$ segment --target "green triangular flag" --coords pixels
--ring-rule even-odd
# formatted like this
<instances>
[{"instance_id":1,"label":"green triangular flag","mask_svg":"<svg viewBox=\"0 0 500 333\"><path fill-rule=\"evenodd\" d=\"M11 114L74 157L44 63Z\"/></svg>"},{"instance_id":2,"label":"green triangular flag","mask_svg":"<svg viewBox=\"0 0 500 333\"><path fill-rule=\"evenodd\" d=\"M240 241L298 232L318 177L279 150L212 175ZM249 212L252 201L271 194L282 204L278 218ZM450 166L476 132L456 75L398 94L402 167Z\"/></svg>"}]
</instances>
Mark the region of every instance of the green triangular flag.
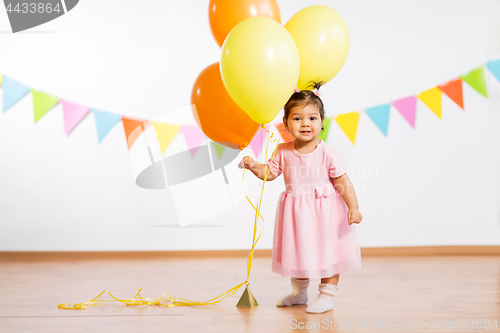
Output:
<instances>
[{"instance_id":1,"label":"green triangular flag","mask_svg":"<svg viewBox=\"0 0 500 333\"><path fill-rule=\"evenodd\" d=\"M33 101L34 111L35 123L59 102L59 98L40 91L38 91L32 88Z\"/></svg>"},{"instance_id":2,"label":"green triangular flag","mask_svg":"<svg viewBox=\"0 0 500 333\"><path fill-rule=\"evenodd\" d=\"M217 154L219 159L220 159L220 158L222 154L225 149L225 146L219 144L215 142L213 142L213 145L215 150Z\"/></svg>"},{"instance_id":3,"label":"green triangular flag","mask_svg":"<svg viewBox=\"0 0 500 333\"><path fill-rule=\"evenodd\" d=\"M318 137L324 141L325 142L326 142L328 134L329 126L330 128L331 117L325 117L324 120L323 125L324 131L319 134Z\"/></svg>"},{"instance_id":4,"label":"green triangular flag","mask_svg":"<svg viewBox=\"0 0 500 333\"><path fill-rule=\"evenodd\" d=\"M467 83L474 89L485 97L488 98L486 85L485 76L484 66L480 66L482 67L477 68L465 75L459 77Z\"/></svg>"}]
</instances>

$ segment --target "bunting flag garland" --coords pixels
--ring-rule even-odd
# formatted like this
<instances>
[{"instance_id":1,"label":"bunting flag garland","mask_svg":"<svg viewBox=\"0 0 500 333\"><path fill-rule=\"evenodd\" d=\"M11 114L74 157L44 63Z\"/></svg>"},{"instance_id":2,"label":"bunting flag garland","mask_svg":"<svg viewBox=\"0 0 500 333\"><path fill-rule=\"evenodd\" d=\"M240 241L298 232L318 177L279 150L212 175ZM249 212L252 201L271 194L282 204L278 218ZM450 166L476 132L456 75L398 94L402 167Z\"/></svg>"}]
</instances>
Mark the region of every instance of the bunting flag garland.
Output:
<instances>
[{"instance_id":1,"label":"bunting flag garland","mask_svg":"<svg viewBox=\"0 0 500 333\"><path fill-rule=\"evenodd\" d=\"M493 61L489 61L486 65L489 70L500 83L500 59Z\"/></svg>"},{"instance_id":2,"label":"bunting flag garland","mask_svg":"<svg viewBox=\"0 0 500 333\"><path fill-rule=\"evenodd\" d=\"M463 102L463 97L462 80L459 78L457 78L437 87L444 93L453 101L459 106L463 109L464 109Z\"/></svg>"},{"instance_id":3,"label":"bunting flag garland","mask_svg":"<svg viewBox=\"0 0 500 333\"><path fill-rule=\"evenodd\" d=\"M94 115L99 145L118 121L122 121L129 150L139 136L150 122L149 120L139 120L73 103L66 100L35 89L4 75L0 75L0 86L3 91L3 100L2 111L6 112L31 91L33 99L33 108L35 123L60 102L63 110L64 128L65 134L69 135L91 110ZM415 130L417 99L421 100L429 109L441 119L441 93L443 93L455 103L464 111L463 90L463 81L484 97L488 98L485 69L486 67L494 78L500 82L500 59L488 62L484 65L456 78L415 95L410 96L381 105L364 109L369 118L386 137L388 136L388 128L391 104ZM193 158L201 142L207 137L197 126L153 122L158 143L163 154L180 131L183 135ZM332 118L336 120L342 130L354 145L356 137L360 112L349 112L333 117L324 117L323 130L318 136L326 142ZM264 131L262 127L252 140L249 146L257 157L262 149ZM274 125L280 133L283 142L288 142L294 139L292 135L285 130L281 122ZM218 159L227 147L213 142Z\"/></svg>"},{"instance_id":4,"label":"bunting flag garland","mask_svg":"<svg viewBox=\"0 0 500 333\"><path fill-rule=\"evenodd\" d=\"M384 135L385 136L387 137L390 109L391 105L389 104L386 104L382 105L366 109L365 111L367 114L371 119Z\"/></svg>"},{"instance_id":5,"label":"bunting flag garland","mask_svg":"<svg viewBox=\"0 0 500 333\"><path fill-rule=\"evenodd\" d=\"M126 137L129 151L133 144L139 136L142 133L149 123L149 121L147 120L139 120L126 117L122 117L122 122L123 124Z\"/></svg>"},{"instance_id":6,"label":"bunting flag garland","mask_svg":"<svg viewBox=\"0 0 500 333\"><path fill-rule=\"evenodd\" d=\"M43 92L31 88L33 99L34 115L34 119L35 123L49 111L59 102L59 98Z\"/></svg>"},{"instance_id":7,"label":"bunting flag garland","mask_svg":"<svg viewBox=\"0 0 500 333\"><path fill-rule=\"evenodd\" d=\"M181 128L181 125L171 125L167 123L161 123L153 122L154 127L162 155L163 155L165 151L170 144Z\"/></svg>"},{"instance_id":8,"label":"bunting flag garland","mask_svg":"<svg viewBox=\"0 0 500 333\"><path fill-rule=\"evenodd\" d=\"M98 137L98 143L100 144L104 138L115 125L121 120L122 116L108 112L103 111L95 109L92 109L96 125Z\"/></svg>"},{"instance_id":9,"label":"bunting flag garland","mask_svg":"<svg viewBox=\"0 0 500 333\"><path fill-rule=\"evenodd\" d=\"M30 92L31 88L21 83L6 76L3 76L3 81L2 88L4 92L3 95L3 112L7 111L21 99Z\"/></svg>"},{"instance_id":10,"label":"bunting flag garland","mask_svg":"<svg viewBox=\"0 0 500 333\"><path fill-rule=\"evenodd\" d=\"M419 94L417 97L428 106L431 111L433 111L441 120L441 91L437 86L433 88L425 91Z\"/></svg>"},{"instance_id":11,"label":"bunting flag garland","mask_svg":"<svg viewBox=\"0 0 500 333\"><path fill-rule=\"evenodd\" d=\"M461 79L467 83L474 89L482 95L488 99L486 84L484 69L484 65L474 70L463 76L460 76Z\"/></svg>"},{"instance_id":12,"label":"bunting flag garland","mask_svg":"<svg viewBox=\"0 0 500 333\"><path fill-rule=\"evenodd\" d=\"M63 99L60 100L63 110L64 127L65 133L67 136L85 116L90 112L90 108L80 105L72 103Z\"/></svg>"},{"instance_id":13,"label":"bunting flag garland","mask_svg":"<svg viewBox=\"0 0 500 333\"><path fill-rule=\"evenodd\" d=\"M359 118L360 113L358 112L351 112L349 113L338 115L335 119L341 128L353 144L354 146L356 136Z\"/></svg>"},{"instance_id":14,"label":"bunting flag garland","mask_svg":"<svg viewBox=\"0 0 500 333\"><path fill-rule=\"evenodd\" d=\"M410 96L405 98L392 102L392 104L396 109L407 121L414 129L415 127L416 105L416 100L417 100L415 96Z\"/></svg>"}]
</instances>

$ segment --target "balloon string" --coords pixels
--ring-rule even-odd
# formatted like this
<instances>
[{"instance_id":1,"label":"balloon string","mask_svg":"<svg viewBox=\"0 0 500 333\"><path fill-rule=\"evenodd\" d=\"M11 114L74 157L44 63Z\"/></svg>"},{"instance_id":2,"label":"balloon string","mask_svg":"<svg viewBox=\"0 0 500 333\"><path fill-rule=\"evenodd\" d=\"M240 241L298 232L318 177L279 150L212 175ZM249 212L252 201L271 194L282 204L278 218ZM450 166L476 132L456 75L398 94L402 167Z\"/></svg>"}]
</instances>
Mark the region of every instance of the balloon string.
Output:
<instances>
[{"instance_id":1,"label":"balloon string","mask_svg":"<svg viewBox=\"0 0 500 333\"><path fill-rule=\"evenodd\" d=\"M264 225L257 239L255 239L258 219L259 215L264 223L264 219L260 213L260 209L263 195L264 187L269 171L267 166L264 178L260 198L257 207L253 205L244 190L243 190L248 201L256 211L254 226L252 246L247 261L247 279L220 295L207 301L203 302L185 299L166 293L156 299L143 298L140 293L142 288L139 288L137 294L129 300L127 299L118 299L108 291L104 291L94 298L86 302L77 303L72 306L68 303L63 303L57 306L61 309L82 310L90 306L95 306L107 302L121 302L131 306L144 305L157 305L161 307L185 306L200 305L209 305L218 303L229 297L233 296L243 285L249 285L249 278L252 264L254 249L263 233L264 229ZM276 138L272 141L273 133L261 125L268 133L265 158L267 158L269 142L275 142ZM98 298L105 293L109 294L114 300L99 300ZM273 152L272 158L273 160L279 144L279 137L278 142ZM244 182L245 169L244 168L242 182Z\"/></svg>"},{"instance_id":2,"label":"balloon string","mask_svg":"<svg viewBox=\"0 0 500 333\"><path fill-rule=\"evenodd\" d=\"M257 228L258 216L261 216L263 223L264 219L260 213L261 204L263 196L264 187L269 173L269 167L265 167L266 172L264 178L260 198L256 208L254 207L250 200L245 192L244 193L246 197L248 202L249 202L256 212L254 224L253 243L249 256L247 260L247 282L250 275L253 256L254 250L256 245L258 241L262 235L264 230L265 224L264 224L260 233L256 241L255 238ZM268 138L266 144L266 148L265 159L267 159L268 153L269 142L275 142L277 139L271 140L274 136L272 132L266 129L264 125L261 125L262 128L268 132ZM274 159L275 154L278 148L279 142L279 137L278 142L273 152L271 159ZM242 180L244 182L245 171L244 169Z\"/></svg>"}]
</instances>

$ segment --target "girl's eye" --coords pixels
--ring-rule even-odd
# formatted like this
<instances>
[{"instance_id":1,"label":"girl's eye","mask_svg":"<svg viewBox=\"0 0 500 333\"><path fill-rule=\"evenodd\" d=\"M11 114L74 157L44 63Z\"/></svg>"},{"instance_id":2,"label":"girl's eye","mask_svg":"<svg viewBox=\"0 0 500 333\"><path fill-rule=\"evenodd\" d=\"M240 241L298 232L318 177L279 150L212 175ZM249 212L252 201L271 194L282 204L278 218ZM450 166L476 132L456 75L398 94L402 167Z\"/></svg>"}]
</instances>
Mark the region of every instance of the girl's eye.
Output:
<instances>
[{"instance_id":1,"label":"girl's eye","mask_svg":"<svg viewBox=\"0 0 500 333\"><path fill-rule=\"evenodd\" d=\"M294 120L300 119L298 118L294 118Z\"/></svg>"},{"instance_id":2,"label":"girl's eye","mask_svg":"<svg viewBox=\"0 0 500 333\"><path fill-rule=\"evenodd\" d=\"M311 117L312 120L315 120L317 118L315 117Z\"/></svg>"}]
</instances>

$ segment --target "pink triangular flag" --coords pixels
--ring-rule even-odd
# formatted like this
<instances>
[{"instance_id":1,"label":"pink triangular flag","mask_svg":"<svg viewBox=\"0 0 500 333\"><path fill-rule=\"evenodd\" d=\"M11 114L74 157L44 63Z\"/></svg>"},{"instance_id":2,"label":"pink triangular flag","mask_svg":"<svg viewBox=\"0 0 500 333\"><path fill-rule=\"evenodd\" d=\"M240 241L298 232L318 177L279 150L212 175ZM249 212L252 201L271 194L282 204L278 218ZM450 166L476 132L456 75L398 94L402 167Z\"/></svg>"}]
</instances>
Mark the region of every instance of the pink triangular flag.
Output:
<instances>
[{"instance_id":1,"label":"pink triangular flag","mask_svg":"<svg viewBox=\"0 0 500 333\"><path fill-rule=\"evenodd\" d=\"M194 157L198 148L205 137L204 133L196 126L192 125L182 125L181 130L184 136L192 157Z\"/></svg>"},{"instance_id":2,"label":"pink triangular flag","mask_svg":"<svg viewBox=\"0 0 500 333\"><path fill-rule=\"evenodd\" d=\"M88 107L72 103L63 99L60 99L63 108L63 112L64 126L65 134L68 135L85 116L91 109Z\"/></svg>"},{"instance_id":3,"label":"pink triangular flag","mask_svg":"<svg viewBox=\"0 0 500 333\"><path fill-rule=\"evenodd\" d=\"M405 98L395 101L391 103L408 122L414 129L415 127L415 120L416 106L416 102L417 100L415 96L410 96Z\"/></svg>"},{"instance_id":4,"label":"pink triangular flag","mask_svg":"<svg viewBox=\"0 0 500 333\"><path fill-rule=\"evenodd\" d=\"M267 139L267 131L266 131L262 128L261 127L257 133L256 133L254 137L250 143L250 146L256 157L258 157L260 152L262 148L263 141Z\"/></svg>"}]
</instances>

